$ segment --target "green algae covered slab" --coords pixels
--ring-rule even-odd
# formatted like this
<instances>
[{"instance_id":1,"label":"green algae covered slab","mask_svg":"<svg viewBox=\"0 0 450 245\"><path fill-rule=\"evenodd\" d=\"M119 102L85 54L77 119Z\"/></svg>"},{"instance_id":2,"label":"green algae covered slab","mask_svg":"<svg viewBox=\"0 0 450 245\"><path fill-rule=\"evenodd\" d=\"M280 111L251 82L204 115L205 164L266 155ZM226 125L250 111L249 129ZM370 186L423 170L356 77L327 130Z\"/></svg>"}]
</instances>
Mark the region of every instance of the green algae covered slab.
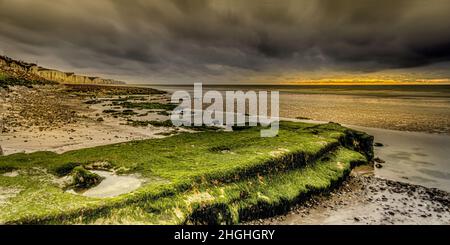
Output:
<instances>
[{"instance_id":1,"label":"green algae covered slab","mask_svg":"<svg viewBox=\"0 0 450 245\"><path fill-rule=\"evenodd\" d=\"M38 152L30 154L17 154L0 157L0 223L111 223L140 224L221 223L234 223L280 212L311 194L329 189L347 175L353 165L368 161L373 157L372 144L373 138L363 133L350 130L337 124L318 125L292 122L281 122L278 137L261 138L259 128L250 128L232 132L214 132L184 133L167 138L136 141L79 150L58 154L47 152ZM100 198L88 197L65 191L66 187L62 183L79 165L87 169L100 168L126 175L135 175L144 180L144 184L135 191L110 198Z\"/></svg>"}]
</instances>

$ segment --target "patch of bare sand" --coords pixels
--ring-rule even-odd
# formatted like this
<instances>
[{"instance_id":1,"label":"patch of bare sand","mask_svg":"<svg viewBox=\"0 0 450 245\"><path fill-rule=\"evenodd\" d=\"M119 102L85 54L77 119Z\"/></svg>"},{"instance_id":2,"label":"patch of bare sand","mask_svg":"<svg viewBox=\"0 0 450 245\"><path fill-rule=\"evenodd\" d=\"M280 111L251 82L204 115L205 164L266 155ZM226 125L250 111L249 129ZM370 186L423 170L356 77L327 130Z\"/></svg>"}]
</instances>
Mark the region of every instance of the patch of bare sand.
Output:
<instances>
[{"instance_id":1,"label":"patch of bare sand","mask_svg":"<svg viewBox=\"0 0 450 245\"><path fill-rule=\"evenodd\" d=\"M152 138L162 138L161 133L168 132L172 129L151 127L134 127L122 124L121 119L106 119L101 123L94 123L84 122L73 125L69 125L44 131L40 131L37 129L32 129L28 131L20 131L2 134L0 140L2 143L3 153L7 155L20 152L50 151L58 153L62 153L67 151L109 144L119 143L134 140L140 140Z\"/></svg>"}]
</instances>

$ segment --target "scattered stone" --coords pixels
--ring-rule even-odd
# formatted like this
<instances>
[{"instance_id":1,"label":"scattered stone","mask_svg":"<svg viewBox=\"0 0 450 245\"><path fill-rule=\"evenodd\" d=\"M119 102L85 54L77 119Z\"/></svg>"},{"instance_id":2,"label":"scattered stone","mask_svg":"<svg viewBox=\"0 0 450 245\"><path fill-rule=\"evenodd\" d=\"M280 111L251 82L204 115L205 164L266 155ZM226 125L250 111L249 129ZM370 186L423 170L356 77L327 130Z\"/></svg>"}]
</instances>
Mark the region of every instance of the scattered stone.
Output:
<instances>
[{"instance_id":1,"label":"scattered stone","mask_svg":"<svg viewBox=\"0 0 450 245\"><path fill-rule=\"evenodd\" d=\"M384 144L377 142L375 142L374 145L376 147L383 147L384 145Z\"/></svg>"},{"instance_id":2,"label":"scattered stone","mask_svg":"<svg viewBox=\"0 0 450 245\"><path fill-rule=\"evenodd\" d=\"M15 177L19 176L19 171L15 170L14 171L8 172L3 174L2 176L7 177Z\"/></svg>"},{"instance_id":3,"label":"scattered stone","mask_svg":"<svg viewBox=\"0 0 450 245\"><path fill-rule=\"evenodd\" d=\"M375 167L379 169L383 167L384 166L379 163L378 163L374 165L376 166Z\"/></svg>"},{"instance_id":4,"label":"scattered stone","mask_svg":"<svg viewBox=\"0 0 450 245\"><path fill-rule=\"evenodd\" d=\"M322 224L324 220L332 222L325 224L353 224L357 222L363 224L449 224L450 216L450 194L441 190L430 188L368 176L352 176L341 185L338 189L334 190L328 194L319 194L306 202L298 204L294 209L295 214L287 214L275 217L270 220L264 219L258 223L263 225L272 224ZM252 221L247 224L255 224ZM422 208L418 205L421 204Z\"/></svg>"},{"instance_id":5,"label":"scattered stone","mask_svg":"<svg viewBox=\"0 0 450 245\"><path fill-rule=\"evenodd\" d=\"M384 163L386 162L378 157L377 157L373 159L375 160L374 161L377 163Z\"/></svg>"}]
</instances>

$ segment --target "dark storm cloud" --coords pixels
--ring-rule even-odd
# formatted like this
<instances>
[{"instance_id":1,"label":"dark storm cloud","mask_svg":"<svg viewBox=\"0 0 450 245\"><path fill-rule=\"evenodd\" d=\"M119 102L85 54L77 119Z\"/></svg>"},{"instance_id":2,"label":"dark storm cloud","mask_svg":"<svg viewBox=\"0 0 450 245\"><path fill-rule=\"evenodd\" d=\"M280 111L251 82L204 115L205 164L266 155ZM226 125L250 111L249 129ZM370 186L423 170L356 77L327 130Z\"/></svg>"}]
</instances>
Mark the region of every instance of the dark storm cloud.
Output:
<instances>
[{"instance_id":1,"label":"dark storm cloud","mask_svg":"<svg viewBox=\"0 0 450 245\"><path fill-rule=\"evenodd\" d=\"M228 81L244 76L261 73L275 73L290 70L312 70L321 67L367 71L403 67L416 67L450 60L450 1L444 0L376 0L359 1L355 0L296 0L267 1L263 0L164 0L159 1L83 0L76 1L66 0L51 1L45 0L0 0L0 47L5 53L43 60L51 65L98 71L105 74L120 74L159 82L168 81L182 82L183 78L190 82L197 79L220 79Z\"/></svg>"}]
</instances>

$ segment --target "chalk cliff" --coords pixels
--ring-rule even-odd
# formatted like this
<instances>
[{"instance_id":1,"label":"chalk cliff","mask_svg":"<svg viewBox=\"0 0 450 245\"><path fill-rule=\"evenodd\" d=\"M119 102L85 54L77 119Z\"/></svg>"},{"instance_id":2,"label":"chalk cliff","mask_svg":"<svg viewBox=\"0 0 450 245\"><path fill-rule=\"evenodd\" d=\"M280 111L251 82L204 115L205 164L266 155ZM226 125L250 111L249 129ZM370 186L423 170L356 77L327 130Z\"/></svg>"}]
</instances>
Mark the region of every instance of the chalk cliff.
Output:
<instances>
[{"instance_id":1,"label":"chalk cliff","mask_svg":"<svg viewBox=\"0 0 450 245\"><path fill-rule=\"evenodd\" d=\"M12 73L21 77L27 77L36 80L43 79L60 83L65 84L124 84L124 82L111 79L108 79L97 77L79 75L69 72L64 72L57 70L41 67L35 64L16 60L10 58L5 56L0 56L0 70L8 74Z\"/></svg>"}]
</instances>

